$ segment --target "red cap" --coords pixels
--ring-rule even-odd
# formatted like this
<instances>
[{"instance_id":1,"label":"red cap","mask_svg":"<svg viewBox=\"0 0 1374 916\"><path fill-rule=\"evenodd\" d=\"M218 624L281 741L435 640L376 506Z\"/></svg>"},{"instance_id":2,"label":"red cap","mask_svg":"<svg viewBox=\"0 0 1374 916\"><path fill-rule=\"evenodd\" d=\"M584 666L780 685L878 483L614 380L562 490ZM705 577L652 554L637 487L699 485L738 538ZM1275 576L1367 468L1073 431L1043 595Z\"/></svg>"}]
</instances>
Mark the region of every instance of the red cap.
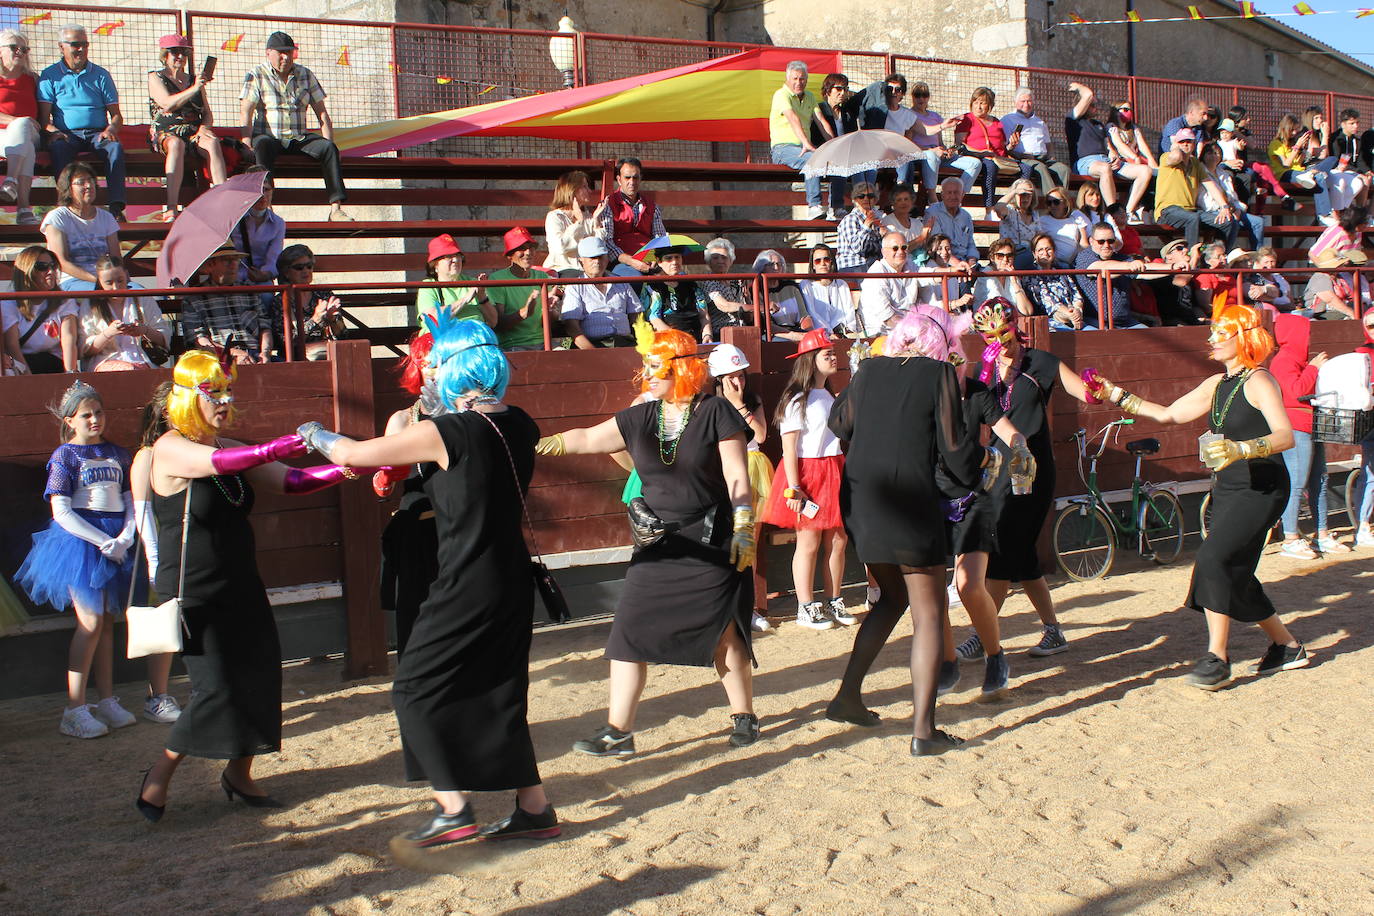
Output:
<instances>
[{"instance_id":1,"label":"red cap","mask_svg":"<svg viewBox=\"0 0 1374 916\"><path fill-rule=\"evenodd\" d=\"M170 34L160 37L158 44L160 49L185 48L192 48L191 42L187 37L177 34Z\"/></svg>"},{"instance_id":2,"label":"red cap","mask_svg":"<svg viewBox=\"0 0 1374 916\"><path fill-rule=\"evenodd\" d=\"M429 241L427 262L432 262L440 258L455 254L461 254L462 250L451 234L442 234Z\"/></svg>"},{"instance_id":3,"label":"red cap","mask_svg":"<svg viewBox=\"0 0 1374 916\"><path fill-rule=\"evenodd\" d=\"M799 342L796 353L786 356L790 360L808 352L832 347L834 342L827 328L821 327L807 332Z\"/></svg>"},{"instance_id":4,"label":"red cap","mask_svg":"<svg viewBox=\"0 0 1374 916\"><path fill-rule=\"evenodd\" d=\"M534 240L530 232L525 227L516 227L507 231L503 237L505 249L505 253L508 255L513 251L522 246L528 244L532 244Z\"/></svg>"}]
</instances>

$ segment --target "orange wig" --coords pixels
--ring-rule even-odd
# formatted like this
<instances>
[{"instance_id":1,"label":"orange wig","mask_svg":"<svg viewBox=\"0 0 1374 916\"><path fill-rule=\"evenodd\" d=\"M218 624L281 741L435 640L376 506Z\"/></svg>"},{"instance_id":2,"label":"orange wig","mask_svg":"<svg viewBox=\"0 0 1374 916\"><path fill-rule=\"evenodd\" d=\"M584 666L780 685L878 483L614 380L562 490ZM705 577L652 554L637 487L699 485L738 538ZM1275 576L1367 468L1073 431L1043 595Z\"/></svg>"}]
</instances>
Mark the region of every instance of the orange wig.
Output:
<instances>
[{"instance_id":1,"label":"orange wig","mask_svg":"<svg viewBox=\"0 0 1374 916\"><path fill-rule=\"evenodd\" d=\"M400 374L400 384L407 391L414 395L418 396L423 388L426 379L425 375L429 361L429 355L433 345L433 336L426 327L417 332L410 340L407 356L403 358L398 367Z\"/></svg>"},{"instance_id":2,"label":"orange wig","mask_svg":"<svg viewBox=\"0 0 1374 916\"><path fill-rule=\"evenodd\" d=\"M1258 311L1247 305L1231 305L1223 308L1213 316L1212 327L1227 337L1234 336L1238 337L1238 358L1246 368L1258 368L1276 348L1273 336L1263 327L1263 321Z\"/></svg>"},{"instance_id":3,"label":"orange wig","mask_svg":"<svg viewBox=\"0 0 1374 916\"><path fill-rule=\"evenodd\" d=\"M692 336L682 331L670 329L655 332L652 343L639 350L646 360L654 360L671 367L673 375L673 387L668 399L674 402L684 402L707 390L712 382L705 361L697 355L698 345ZM648 392L649 378L641 371L641 391Z\"/></svg>"}]
</instances>

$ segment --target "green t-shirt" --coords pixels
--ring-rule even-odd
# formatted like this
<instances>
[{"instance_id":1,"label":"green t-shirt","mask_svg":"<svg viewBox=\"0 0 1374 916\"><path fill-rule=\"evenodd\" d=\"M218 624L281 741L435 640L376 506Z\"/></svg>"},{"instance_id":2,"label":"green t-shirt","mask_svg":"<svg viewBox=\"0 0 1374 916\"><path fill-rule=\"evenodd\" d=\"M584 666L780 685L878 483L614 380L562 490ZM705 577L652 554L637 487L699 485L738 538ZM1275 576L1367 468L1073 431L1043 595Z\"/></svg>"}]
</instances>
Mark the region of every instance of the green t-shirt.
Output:
<instances>
[{"instance_id":1,"label":"green t-shirt","mask_svg":"<svg viewBox=\"0 0 1374 916\"><path fill-rule=\"evenodd\" d=\"M448 288L421 288L417 296L417 317L427 314L435 314L440 305L445 306L455 319L485 321L477 301L480 297L478 290L471 287L450 287ZM472 280L464 274L459 274L459 280Z\"/></svg>"},{"instance_id":2,"label":"green t-shirt","mask_svg":"<svg viewBox=\"0 0 1374 916\"><path fill-rule=\"evenodd\" d=\"M544 340L543 329L542 304L537 302L528 317L507 330L496 332L503 350L518 347L533 347L542 348ZM538 289L537 285L524 286L488 287L487 292L498 313L498 318L517 312L524 306L530 294ZM489 274L489 280L510 280L519 279L509 267ZM531 268L531 277L548 277L547 273L537 268Z\"/></svg>"}]
</instances>

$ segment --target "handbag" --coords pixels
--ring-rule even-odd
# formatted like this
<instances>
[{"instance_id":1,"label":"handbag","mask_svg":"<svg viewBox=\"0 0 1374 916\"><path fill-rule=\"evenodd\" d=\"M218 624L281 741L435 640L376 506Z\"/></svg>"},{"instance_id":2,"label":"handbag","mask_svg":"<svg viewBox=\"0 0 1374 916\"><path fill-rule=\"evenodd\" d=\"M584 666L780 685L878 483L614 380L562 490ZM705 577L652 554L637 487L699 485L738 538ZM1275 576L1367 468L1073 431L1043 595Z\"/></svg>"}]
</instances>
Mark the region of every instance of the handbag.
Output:
<instances>
[{"instance_id":1,"label":"handbag","mask_svg":"<svg viewBox=\"0 0 1374 916\"><path fill-rule=\"evenodd\" d=\"M1015 159L1005 156L995 155L991 157L997 167L1000 174L1020 174L1020 163Z\"/></svg>"},{"instance_id":2,"label":"handbag","mask_svg":"<svg viewBox=\"0 0 1374 916\"><path fill-rule=\"evenodd\" d=\"M170 359L171 353L167 347L152 343L150 339L145 335L140 337L139 344L145 356L156 367L164 366ZM144 323L145 317L141 300L135 296L140 325Z\"/></svg>"},{"instance_id":3,"label":"handbag","mask_svg":"<svg viewBox=\"0 0 1374 916\"><path fill-rule=\"evenodd\" d=\"M187 484L182 526L180 564L177 595L156 606L135 606L130 603L125 614L128 634L127 658L132 659L158 654L182 652L183 646L182 635L184 631L189 635L182 613L181 594L184 588L187 537L192 492L193 478ZM131 603L137 575L131 578L130 597ZM135 517L135 531L139 523Z\"/></svg>"},{"instance_id":4,"label":"handbag","mask_svg":"<svg viewBox=\"0 0 1374 916\"><path fill-rule=\"evenodd\" d=\"M518 475L508 443L498 426L482 411L473 411L490 425L503 445L512 473L512 478L520 501L525 524L529 528L531 543L534 549L534 555L531 559L531 571L535 586L545 607L546 613L552 623L563 623L571 620L571 613L564 593L543 561L529 514L524 494L520 487Z\"/></svg>"},{"instance_id":5,"label":"handbag","mask_svg":"<svg viewBox=\"0 0 1374 916\"><path fill-rule=\"evenodd\" d=\"M654 513L642 496L636 496L627 505L627 515L631 531L632 541L636 548L647 548L660 542L667 534L675 532L681 526L676 523L666 523Z\"/></svg>"}]
</instances>

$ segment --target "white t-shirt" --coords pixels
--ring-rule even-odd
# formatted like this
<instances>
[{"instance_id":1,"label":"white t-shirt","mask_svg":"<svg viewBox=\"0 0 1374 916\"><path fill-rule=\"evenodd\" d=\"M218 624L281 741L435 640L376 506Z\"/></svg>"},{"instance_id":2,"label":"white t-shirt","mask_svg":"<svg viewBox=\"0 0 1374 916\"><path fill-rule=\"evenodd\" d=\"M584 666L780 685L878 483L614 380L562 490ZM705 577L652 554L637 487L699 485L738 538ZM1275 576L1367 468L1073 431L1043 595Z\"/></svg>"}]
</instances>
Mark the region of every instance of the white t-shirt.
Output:
<instances>
[{"instance_id":1,"label":"white t-shirt","mask_svg":"<svg viewBox=\"0 0 1374 916\"><path fill-rule=\"evenodd\" d=\"M137 366L153 366L142 349L138 338L128 335L118 334L102 350L93 356L82 358L81 363L83 371L92 371L100 364L109 359L119 359ZM162 333L164 341L170 341L170 329L167 321L154 301L148 298L138 299L131 296L125 302L115 319L130 323L140 323L140 301L142 306L142 322ZM108 324L92 301L83 300L79 318L82 347L105 330Z\"/></svg>"},{"instance_id":2,"label":"white t-shirt","mask_svg":"<svg viewBox=\"0 0 1374 916\"><path fill-rule=\"evenodd\" d=\"M900 106L897 110L888 110L885 128L890 131L905 135L908 130L915 124L917 115L912 109Z\"/></svg>"},{"instance_id":3,"label":"white t-shirt","mask_svg":"<svg viewBox=\"0 0 1374 916\"><path fill-rule=\"evenodd\" d=\"M1075 210L1066 219L1059 219L1046 214L1040 215L1037 219L1037 231L1051 235L1054 241L1056 260L1070 265L1074 263L1080 250L1079 237L1080 228L1085 233L1090 230L1087 219L1081 212Z\"/></svg>"},{"instance_id":4,"label":"white t-shirt","mask_svg":"<svg viewBox=\"0 0 1374 916\"><path fill-rule=\"evenodd\" d=\"M119 224L107 210L97 208L94 217L88 220L82 218L68 207L57 207L47 213L40 226L40 232L52 227L62 231L66 244L69 261L92 273L100 256L109 253L107 237L118 232ZM63 271L60 282L75 279Z\"/></svg>"},{"instance_id":5,"label":"white t-shirt","mask_svg":"<svg viewBox=\"0 0 1374 916\"><path fill-rule=\"evenodd\" d=\"M787 409L779 426L780 433L800 432L797 454L801 458L814 458L829 457L841 454L840 441L827 426L831 407L836 398L825 388L811 389L806 396L806 405L803 413L800 395L794 397Z\"/></svg>"},{"instance_id":6,"label":"white t-shirt","mask_svg":"<svg viewBox=\"0 0 1374 916\"><path fill-rule=\"evenodd\" d=\"M74 299L65 300L44 320L44 324L31 334L21 347L23 353L48 352L61 356L60 323L65 316L78 316L78 306ZM32 300L33 319L25 319L14 300L0 301L0 332L7 332L12 327L17 327L17 334L22 338L43 312L46 302Z\"/></svg>"},{"instance_id":7,"label":"white t-shirt","mask_svg":"<svg viewBox=\"0 0 1374 916\"><path fill-rule=\"evenodd\" d=\"M848 286L843 280L835 280L827 284L812 280L801 280L799 285L807 301L807 307L816 327L823 327L832 330L838 327L852 329L855 322L855 314L852 296Z\"/></svg>"},{"instance_id":8,"label":"white t-shirt","mask_svg":"<svg viewBox=\"0 0 1374 916\"><path fill-rule=\"evenodd\" d=\"M881 219L882 233L895 232L902 234L908 243L920 235L924 224L921 219L915 216L908 216L910 227L903 227L892 214L887 214Z\"/></svg>"}]
</instances>

